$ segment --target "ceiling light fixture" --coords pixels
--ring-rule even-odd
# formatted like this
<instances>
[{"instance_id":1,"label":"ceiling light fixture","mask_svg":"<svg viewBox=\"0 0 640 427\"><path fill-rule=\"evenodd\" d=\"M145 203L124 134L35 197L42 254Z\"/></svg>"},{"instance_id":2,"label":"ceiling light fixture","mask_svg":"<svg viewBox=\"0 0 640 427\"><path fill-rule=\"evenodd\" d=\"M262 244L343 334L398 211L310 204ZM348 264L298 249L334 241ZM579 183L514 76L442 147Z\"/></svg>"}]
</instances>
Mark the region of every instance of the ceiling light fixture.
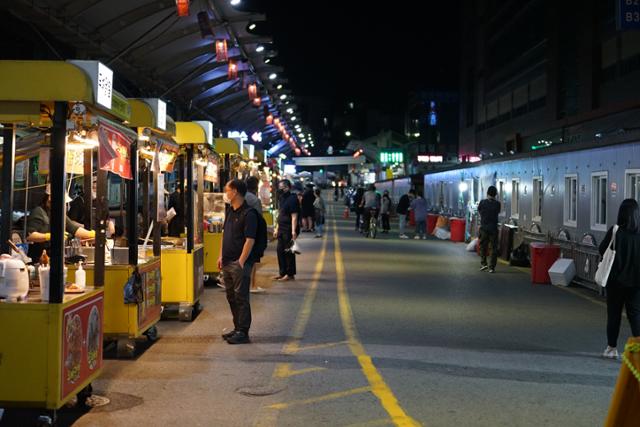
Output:
<instances>
[{"instance_id":1,"label":"ceiling light fixture","mask_svg":"<svg viewBox=\"0 0 640 427\"><path fill-rule=\"evenodd\" d=\"M281 90L283 87L282 83L281 85L280 83L277 87L278 90Z\"/></svg>"},{"instance_id":2,"label":"ceiling light fixture","mask_svg":"<svg viewBox=\"0 0 640 427\"><path fill-rule=\"evenodd\" d=\"M256 24L254 23L253 23L248 27L250 31L251 30L254 30L256 28Z\"/></svg>"},{"instance_id":3,"label":"ceiling light fixture","mask_svg":"<svg viewBox=\"0 0 640 427\"><path fill-rule=\"evenodd\" d=\"M231 5L236 6L240 4L241 2L241 0L231 0L230 3Z\"/></svg>"},{"instance_id":4,"label":"ceiling light fixture","mask_svg":"<svg viewBox=\"0 0 640 427\"><path fill-rule=\"evenodd\" d=\"M287 96L286 94L282 94L281 96L280 94L280 99L283 100L284 100L288 97Z\"/></svg>"},{"instance_id":5,"label":"ceiling light fixture","mask_svg":"<svg viewBox=\"0 0 640 427\"><path fill-rule=\"evenodd\" d=\"M259 53L264 51L265 50L264 46L260 45L259 44L256 48L256 52L258 52Z\"/></svg>"},{"instance_id":6,"label":"ceiling light fixture","mask_svg":"<svg viewBox=\"0 0 640 427\"><path fill-rule=\"evenodd\" d=\"M277 78L277 74L276 73L272 73L268 76L270 80L275 80Z\"/></svg>"}]
</instances>

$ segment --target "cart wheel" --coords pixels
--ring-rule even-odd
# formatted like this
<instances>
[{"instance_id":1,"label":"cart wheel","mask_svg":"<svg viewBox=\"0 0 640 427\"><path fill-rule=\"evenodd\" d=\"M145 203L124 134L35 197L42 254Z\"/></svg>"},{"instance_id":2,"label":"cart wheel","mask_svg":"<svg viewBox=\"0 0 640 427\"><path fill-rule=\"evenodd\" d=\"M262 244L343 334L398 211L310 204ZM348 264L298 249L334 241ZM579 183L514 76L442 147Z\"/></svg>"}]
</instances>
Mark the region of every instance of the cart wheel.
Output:
<instances>
[{"instance_id":1,"label":"cart wheel","mask_svg":"<svg viewBox=\"0 0 640 427\"><path fill-rule=\"evenodd\" d=\"M158 333L157 328L155 325L151 327L146 331L145 330L144 334L150 342L155 342L158 338Z\"/></svg>"},{"instance_id":2,"label":"cart wheel","mask_svg":"<svg viewBox=\"0 0 640 427\"><path fill-rule=\"evenodd\" d=\"M56 423L56 415L55 411L52 411L51 415L43 415L39 416L35 424L39 427L47 427L54 426Z\"/></svg>"},{"instance_id":3,"label":"cart wheel","mask_svg":"<svg viewBox=\"0 0 640 427\"><path fill-rule=\"evenodd\" d=\"M194 308L193 306L182 306L182 304L179 308L179 320L182 321L187 321L189 322L193 320L193 316Z\"/></svg>"},{"instance_id":4,"label":"cart wheel","mask_svg":"<svg viewBox=\"0 0 640 427\"><path fill-rule=\"evenodd\" d=\"M78 405L85 406L86 406L86 401L90 396L91 398L93 391L92 386L93 385L89 384L78 393L77 396Z\"/></svg>"},{"instance_id":5,"label":"cart wheel","mask_svg":"<svg viewBox=\"0 0 640 427\"><path fill-rule=\"evenodd\" d=\"M133 358L135 355L135 341L128 339L117 339L117 358Z\"/></svg>"}]
</instances>

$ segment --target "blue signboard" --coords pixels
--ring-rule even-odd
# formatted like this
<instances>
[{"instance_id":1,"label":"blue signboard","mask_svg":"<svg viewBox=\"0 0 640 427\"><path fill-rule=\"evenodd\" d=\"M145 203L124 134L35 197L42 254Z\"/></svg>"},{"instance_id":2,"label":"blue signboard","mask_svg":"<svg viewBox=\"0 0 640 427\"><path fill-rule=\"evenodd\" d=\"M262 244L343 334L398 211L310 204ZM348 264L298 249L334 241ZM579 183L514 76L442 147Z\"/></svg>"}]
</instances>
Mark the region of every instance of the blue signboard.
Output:
<instances>
[{"instance_id":1,"label":"blue signboard","mask_svg":"<svg viewBox=\"0 0 640 427\"><path fill-rule=\"evenodd\" d=\"M635 30L640 30L640 0L617 0L616 5L616 26L618 31Z\"/></svg>"}]
</instances>

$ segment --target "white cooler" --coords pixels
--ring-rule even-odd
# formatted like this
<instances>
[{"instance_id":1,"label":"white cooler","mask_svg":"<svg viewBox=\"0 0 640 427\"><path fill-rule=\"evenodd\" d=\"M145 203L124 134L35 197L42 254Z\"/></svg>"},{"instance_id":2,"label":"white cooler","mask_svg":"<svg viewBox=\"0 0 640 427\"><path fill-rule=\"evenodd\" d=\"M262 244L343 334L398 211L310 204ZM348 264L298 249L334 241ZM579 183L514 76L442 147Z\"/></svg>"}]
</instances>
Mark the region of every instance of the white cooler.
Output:
<instances>
[{"instance_id":1,"label":"white cooler","mask_svg":"<svg viewBox=\"0 0 640 427\"><path fill-rule=\"evenodd\" d=\"M558 286L568 286L573 279L576 273L575 264L573 259L560 258L552 265L548 271L549 276L552 284Z\"/></svg>"}]
</instances>

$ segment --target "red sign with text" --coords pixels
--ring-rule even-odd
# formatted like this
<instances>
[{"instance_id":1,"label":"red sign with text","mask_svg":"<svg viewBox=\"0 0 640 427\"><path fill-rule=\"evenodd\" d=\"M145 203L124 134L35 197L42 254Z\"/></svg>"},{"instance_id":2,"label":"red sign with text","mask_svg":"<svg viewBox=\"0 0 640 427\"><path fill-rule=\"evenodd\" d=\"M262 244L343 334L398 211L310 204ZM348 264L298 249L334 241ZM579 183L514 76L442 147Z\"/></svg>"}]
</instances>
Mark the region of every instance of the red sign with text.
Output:
<instances>
[{"instance_id":1,"label":"red sign with text","mask_svg":"<svg viewBox=\"0 0 640 427\"><path fill-rule=\"evenodd\" d=\"M125 179L132 180L132 175L130 159L131 155L131 140L122 132L116 128L105 123L100 123L98 130L99 148L99 162L100 168L114 173Z\"/></svg>"}]
</instances>

